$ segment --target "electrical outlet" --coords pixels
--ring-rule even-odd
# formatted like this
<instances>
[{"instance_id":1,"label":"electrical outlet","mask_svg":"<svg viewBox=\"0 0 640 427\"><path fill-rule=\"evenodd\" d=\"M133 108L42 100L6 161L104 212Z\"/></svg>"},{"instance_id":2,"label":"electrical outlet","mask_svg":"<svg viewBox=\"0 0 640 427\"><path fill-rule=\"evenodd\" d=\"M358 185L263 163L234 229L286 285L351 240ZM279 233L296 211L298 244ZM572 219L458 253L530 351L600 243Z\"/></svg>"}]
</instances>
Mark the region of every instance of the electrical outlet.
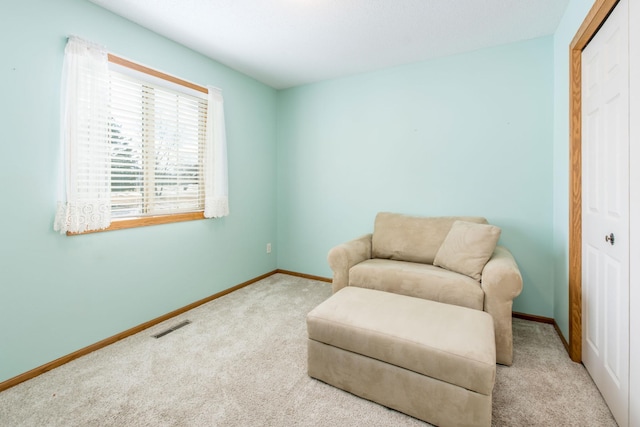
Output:
<instances>
[{"instance_id":1,"label":"electrical outlet","mask_svg":"<svg viewBox=\"0 0 640 427\"><path fill-rule=\"evenodd\" d=\"M271 248L271 243L267 243L266 248L266 253L269 253L267 254L271 253L272 247Z\"/></svg>"}]
</instances>

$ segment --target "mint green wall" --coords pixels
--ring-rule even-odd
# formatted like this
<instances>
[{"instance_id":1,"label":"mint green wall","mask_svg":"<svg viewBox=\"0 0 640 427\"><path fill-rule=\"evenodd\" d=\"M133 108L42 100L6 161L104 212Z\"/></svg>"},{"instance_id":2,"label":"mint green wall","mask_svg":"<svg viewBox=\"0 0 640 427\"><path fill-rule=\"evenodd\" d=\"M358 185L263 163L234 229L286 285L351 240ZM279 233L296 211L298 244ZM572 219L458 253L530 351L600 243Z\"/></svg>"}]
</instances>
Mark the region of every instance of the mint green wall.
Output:
<instances>
[{"instance_id":1,"label":"mint green wall","mask_svg":"<svg viewBox=\"0 0 640 427\"><path fill-rule=\"evenodd\" d=\"M114 15L85 0L22 0L2 2L0 6L0 50L2 57L0 68L0 114L2 125L0 184L2 191L0 253L0 382L161 315L275 269L278 263L275 254L266 255L265 244L276 239L276 91L256 81ZM230 216L223 219L197 221L71 237L61 236L51 229L55 209L59 124L59 90L64 44L71 33L105 45L114 53L201 84L211 84L222 88L225 100L229 158Z\"/></svg>"},{"instance_id":2,"label":"mint green wall","mask_svg":"<svg viewBox=\"0 0 640 427\"><path fill-rule=\"evenodd\" d=\"M330 277L325 255L332 246L371 231L377 211L390 211L421 215L482 215L503 229L501 242L512 250L521 268L525 283L523 293L513 304L516 311L549 317L553 316L553 97L553 37L543 38L294 88L280 92L278 98L278 248L279 268Z\"/></svg>"},{"instance_id":3,"label":"mint green wall","mask_svg":"<svg viewBox=\"0 0 640 427\"><path fill-rule=\"evenodd\" d=\"M567 340L569 331L568 310L569 301L568 294L568 264L569 166L569 46L578 29L594 3L594 0L571 0L554 35L554 124L553 147L553 171L554 189L553 194L554 206L553 217L554 239L553 251L555 263L555 270L554 308L553 317Z\"/></svg>"},{"instance_id":4,"label":"mint green wall","mask_svg":"<svg viewBox=\"0 0 640 427\"><path fill-rule=\"evenodd\" d=\"M0 49L3 53L0 79L4 166L0 170L3 201L0 220L5 226L0 245L0 382L180 307L277 268L330 277L326 255L331 246L371 231L375 213L384 210L420 215L482 215L503 228L502 243L510 247L519 262L525 281L524 293L515 301L514 310L555 318L564 334L568 335L567 239L568 193L568 44L594 1L572 0L554 36L299 87L279 92L83 0L24 0L0 5ZM223 219L191 222L72 237L61 236L51 230L56 198L59 121L59 84L65 38L72 33L107 46L114 53L201 84L213 84L224 90L229 147L231 215ZM274 254L265 254L266 242L274 242Z\"/></svg>"}]
</instances>

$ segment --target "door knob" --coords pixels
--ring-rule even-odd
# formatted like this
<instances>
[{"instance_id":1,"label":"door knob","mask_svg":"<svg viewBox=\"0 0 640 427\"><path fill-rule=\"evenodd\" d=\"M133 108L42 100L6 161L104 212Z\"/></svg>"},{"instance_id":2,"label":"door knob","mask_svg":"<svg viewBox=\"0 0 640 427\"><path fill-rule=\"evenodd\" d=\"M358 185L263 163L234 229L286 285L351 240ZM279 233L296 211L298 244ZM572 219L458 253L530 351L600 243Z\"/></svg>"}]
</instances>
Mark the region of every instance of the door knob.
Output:
<instances>
[{"instance_id":1,"label":"door knob","mask_svg":"<svg viewBox=\"0 0 640 427\"><path fill-rule=\"evenodd\" d=\"M612 245L614 245L615 239L615 237L613 233L609 233L611 234L605 236L605 241L611 244Z\"/></svg>"}]
</instances>

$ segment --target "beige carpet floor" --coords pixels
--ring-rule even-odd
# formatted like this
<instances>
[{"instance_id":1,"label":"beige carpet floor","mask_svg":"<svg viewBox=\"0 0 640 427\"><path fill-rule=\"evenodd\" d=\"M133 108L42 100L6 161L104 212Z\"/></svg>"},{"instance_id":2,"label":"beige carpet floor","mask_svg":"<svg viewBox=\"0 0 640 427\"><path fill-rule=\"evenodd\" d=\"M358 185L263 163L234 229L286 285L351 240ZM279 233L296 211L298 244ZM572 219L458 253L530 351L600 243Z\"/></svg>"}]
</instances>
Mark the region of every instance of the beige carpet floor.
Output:
<instances>
[{"instance_id":1,"label":"beige carpet floor","mask_svg":"<svg viewBox=\"0 0 640 427\"><path fill-rule=\"evenodd\" d=\"M137 334L0 393L0 426L368 426L426 426L423 422L329 386L306 376L306 313L331 295L330 284L277 274ZM571 362L553 328L549 325L514 319L514 366L499 366L493 399L493 424L497 426L616 426L608 409L582 365ZM159 339L150 336L188 319L192 323Z\"/></svg>"}]
</instances>

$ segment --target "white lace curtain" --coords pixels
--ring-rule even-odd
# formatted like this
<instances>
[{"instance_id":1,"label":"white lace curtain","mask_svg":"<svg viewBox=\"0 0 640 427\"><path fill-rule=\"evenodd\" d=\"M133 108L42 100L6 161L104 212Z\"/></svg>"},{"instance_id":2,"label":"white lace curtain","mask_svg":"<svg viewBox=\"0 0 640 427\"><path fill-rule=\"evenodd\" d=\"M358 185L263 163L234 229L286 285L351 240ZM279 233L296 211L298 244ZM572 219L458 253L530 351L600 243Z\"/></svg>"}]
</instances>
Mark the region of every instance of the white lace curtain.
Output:
<instances>
[{"instance_id":1,"label":"white lace curtain","mask_svg":"<svg viewBox=\"0 0 640 427\"><path fill-rule=\"evenodd\" d=\"M111 222L110 177L110 146L108 136L108 54L105 48L75 37L70 37L65 48L61 94L62 98L62 166L63 175L54 226L54 230L64 233L69 232L81 232L108 228Z\"/></svg>"},{"instance_id":2,"label":"white lace curtain","mask_svg":"<svg viewBox=\"0 0 640 427\"><path fill-rule=\"evenodd\" d=\"M59 187L59 198L53 230L63 233L70 232L75 233L109 228L111 221L110 158L111 150L108 133L109 93L108 51L104 48L76 37L70 37L65 49L61 95L62 99L62 136L61 141L62 163L60 167L63 174ZM204 216L209 219L229 215L228 190L227 153L223 98L219 88L208 87L208 101L204 171L205 201Z\"/></svg>"},{"instance_id":3,"label":"white lace curtain","mask_svg":"<svg viewBox=\"0 0 640 427\"><path fill-rule=\"evenodd\" d=\"M209 218L223 217L229 215L228 192L227 151L223 98L220 88L208 87L208 102L206 135L207 141L205 154L205 202L204 217Z\"/></svg>"}]
</instances>

